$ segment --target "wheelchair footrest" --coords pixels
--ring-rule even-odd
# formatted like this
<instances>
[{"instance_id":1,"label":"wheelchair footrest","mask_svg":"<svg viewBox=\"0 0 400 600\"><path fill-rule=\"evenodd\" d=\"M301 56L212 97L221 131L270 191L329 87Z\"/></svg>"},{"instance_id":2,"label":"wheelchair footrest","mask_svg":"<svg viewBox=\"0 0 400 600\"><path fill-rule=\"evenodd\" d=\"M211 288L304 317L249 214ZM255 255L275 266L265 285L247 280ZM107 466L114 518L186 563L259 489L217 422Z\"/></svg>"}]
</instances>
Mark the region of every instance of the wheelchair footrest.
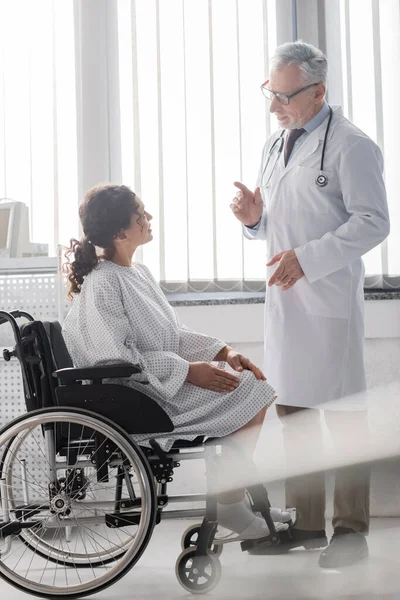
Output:
<instances>
[{"instance_id":1,"label":"wheelchair footrest","mask_svg":"<svg viewBox=\"0 0 400 600\"><path fill-rule=\"evenodd\" d=\"M278 533L273 537L261 538L254 540L248 540L241 542L241 550L244 551L254 548L258 546L275 546L281 543L286 543L292 540L290 529Z\"/></svg>"},{"instance_id":2,"label":"wheelchair footrest","mask_svg":"<svg viewBox=\"0 0 400 600\"><path fill-rule=\"evenodd\" d=\"M108 527L113 528L120 528L139 524L141 517L141 513L137 512L136 513L132 512L133 513L111 513L105 515L105 522Z\"/></svg>"}]
</instances>

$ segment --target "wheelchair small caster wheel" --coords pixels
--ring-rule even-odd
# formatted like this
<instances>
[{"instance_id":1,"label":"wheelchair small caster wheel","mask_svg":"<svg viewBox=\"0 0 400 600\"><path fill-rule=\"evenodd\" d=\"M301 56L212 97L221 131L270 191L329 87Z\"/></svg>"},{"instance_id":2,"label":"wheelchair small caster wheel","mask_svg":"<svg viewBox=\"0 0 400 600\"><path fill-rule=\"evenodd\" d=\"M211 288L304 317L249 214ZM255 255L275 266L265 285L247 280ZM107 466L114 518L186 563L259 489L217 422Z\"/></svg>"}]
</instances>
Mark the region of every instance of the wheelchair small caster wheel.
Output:
<instances>
[{"instance_id":1,"label":"wheelchair small caster wheel","mask_svg":"<svg viewBox=\"0 0 400 600\"><path fill-rule=\"evenodd\" d=\"M217 556L209 550L205 556L195 556L196 552L196 547L191 547L184 550L179 556L176 563L175 573L178 580L181 585L185 590L194 594L203 594L211 591L218 585L221 575L221 564Z\"/></svg>"},{"instance_id":2,"label":"wheelchair small caster wheel","mask_svg":"<svg viewBox=\"0 0 400 600\"><path fill-rule=\"evenodd\" d=\"M181 539L181 547L182 551L197 546L198 537L201 525L202 524L197 524L188 527L184 532ZM220 556L222 552L223 548L223 544L213 544L210 550L215 556Z\"/></svg>"}]
</instances>

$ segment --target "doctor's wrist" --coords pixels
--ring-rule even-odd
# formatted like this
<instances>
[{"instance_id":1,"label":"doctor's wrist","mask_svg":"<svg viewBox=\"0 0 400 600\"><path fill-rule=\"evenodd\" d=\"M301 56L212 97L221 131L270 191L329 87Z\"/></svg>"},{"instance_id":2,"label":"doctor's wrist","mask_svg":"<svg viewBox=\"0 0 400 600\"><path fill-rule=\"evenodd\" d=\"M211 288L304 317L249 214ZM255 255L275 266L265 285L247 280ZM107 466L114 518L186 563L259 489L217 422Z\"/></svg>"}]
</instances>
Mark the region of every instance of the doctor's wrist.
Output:
<instances>
[{"instance_id":1,"label":"doctor's wrist","mask_svg":"<svg viewBox=\"0 0 400 600\"><path fill-rule=\"evenodd\" d=\"M256 223L250 224L245 224L246 227L252 229L256 228L259 224L261 220L261 216Z\"/></svg>"}]
</instances>

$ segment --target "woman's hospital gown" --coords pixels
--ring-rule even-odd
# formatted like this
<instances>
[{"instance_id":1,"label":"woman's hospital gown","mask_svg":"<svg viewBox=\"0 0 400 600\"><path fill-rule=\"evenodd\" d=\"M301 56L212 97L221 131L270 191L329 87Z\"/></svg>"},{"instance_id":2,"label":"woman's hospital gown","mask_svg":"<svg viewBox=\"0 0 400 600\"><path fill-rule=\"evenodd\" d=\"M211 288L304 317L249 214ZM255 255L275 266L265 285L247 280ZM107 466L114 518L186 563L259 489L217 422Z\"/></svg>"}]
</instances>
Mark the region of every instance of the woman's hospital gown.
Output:
<instances>
[{"instance_id":1,"label":"woman's hospital gown","mask_svg":"<svg viewBox=\"0 0 400 600\"><path fill-rule=\"evenodd\" d=\"M136 441L143 441L154 436L167 451L176 439L192 440L199 435L218 437L229 435L250 421L263 407L272 403L276 393L266 381L257 380L251 371L239 373L240 383L236 391L220 393L201 388L186 381L190 362L200 361L211 362L226 344L221 340L195 332L181 325L174 311L146 266L137 263L125 268L104 259L85 279L80 294L75 297L63 327L65 341L75 366L82 367L126 362L140 365L142 372L116 382L138 389L155 400L171 418L175 431L163 435L141 435L133 436Z\"/></svg>"}]
</instances>

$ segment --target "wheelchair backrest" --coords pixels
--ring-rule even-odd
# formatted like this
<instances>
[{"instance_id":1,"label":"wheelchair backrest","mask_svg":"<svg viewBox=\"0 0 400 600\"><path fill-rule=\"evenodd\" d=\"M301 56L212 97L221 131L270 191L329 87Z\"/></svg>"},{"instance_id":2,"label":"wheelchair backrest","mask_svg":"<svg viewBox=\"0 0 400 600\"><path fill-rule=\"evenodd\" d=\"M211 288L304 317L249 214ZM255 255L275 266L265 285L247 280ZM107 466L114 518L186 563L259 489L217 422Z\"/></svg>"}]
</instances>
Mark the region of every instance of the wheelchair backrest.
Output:
<instances>
[{"instance_id":1,"label":"wheelchair backrest","mask_svg":"<svg viewBox=\"0 0 400 600\"><path fill-rule=\"evenodd\" d=\"M43 322L43 325L50 343L50 348L55 369L70 368L74 366L71 358L68 352L62 333L61 325L57 320L52 322Z\"/></svg>"},{"instance_id":2,"label":"wheelchair backrest","mask_svg":"<svg viewBox=\"0 0 400 600\"><path fill-rule=\"evenodd\" d=\"M62 336L60 323L56 322L31 321L20 326L21 340L21 345L18 353L23 377L24 391L26 406L28 411L56 405L56 397L55 390L58 384L57 380L53 376L53 372L59 369L74 366L71 359Z\"/></svg>"}]
</instances>

